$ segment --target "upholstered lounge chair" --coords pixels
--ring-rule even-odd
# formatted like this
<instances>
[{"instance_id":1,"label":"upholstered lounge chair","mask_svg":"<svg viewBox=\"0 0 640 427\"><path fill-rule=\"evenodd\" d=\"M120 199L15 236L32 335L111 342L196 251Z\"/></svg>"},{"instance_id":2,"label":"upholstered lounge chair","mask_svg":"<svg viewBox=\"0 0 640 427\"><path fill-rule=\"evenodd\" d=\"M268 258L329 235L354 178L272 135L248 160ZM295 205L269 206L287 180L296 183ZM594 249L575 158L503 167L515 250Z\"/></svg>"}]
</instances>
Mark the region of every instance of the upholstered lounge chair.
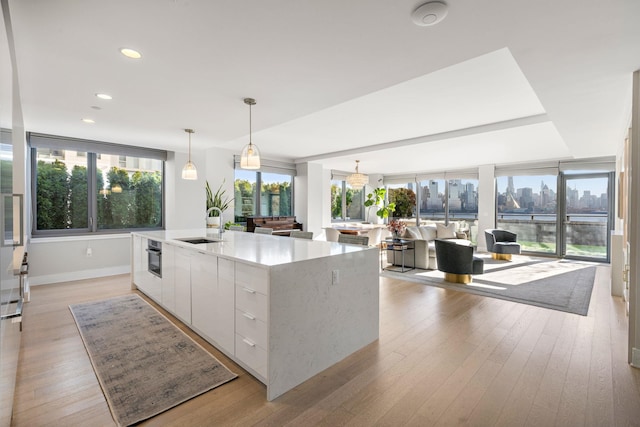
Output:
<instances>
[{"instance_id":1,"label":"upholstered lounge chair","mask_svg":"<svg viewBox=\"0 0 640 427\"><path fill-rule=\"evenodd\" d=\"M471 274L482 274L484 261L480 258L474 257L474 248L470 242L466 243L459 241L436 239L435 242L437 265L438 270L445 273L445 281L467 284L472 281Z\"/></svg>"},{"instance_id":2,"label":"upholstered lounge chair","mask_svg":"<svg viewBox=\"0 0 640 427\"><path fill-rule=\"evenodd\" d=\"M521 245L517 241L517 234L506 230L498 229L487 229L485 232L487 251L491 253L493 259L502 260L512 260L512 254L521 254Z\"/></svg>"}]
</instances>

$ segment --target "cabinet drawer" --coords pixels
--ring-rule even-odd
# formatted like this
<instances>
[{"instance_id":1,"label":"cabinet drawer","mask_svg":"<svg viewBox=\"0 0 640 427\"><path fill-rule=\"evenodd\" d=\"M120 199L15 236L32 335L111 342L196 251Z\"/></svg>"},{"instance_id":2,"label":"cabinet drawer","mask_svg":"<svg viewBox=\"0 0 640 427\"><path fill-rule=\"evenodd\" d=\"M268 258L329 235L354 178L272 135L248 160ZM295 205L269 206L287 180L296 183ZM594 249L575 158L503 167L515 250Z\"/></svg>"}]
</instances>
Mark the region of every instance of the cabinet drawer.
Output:
<instances>
[{"instance_id":1,"label":"cabinet drawer","mask_svg":"<svg viewBox=\"0 0 640 427\"><path fill-rule=\"evenodd\" d=\"M268 287L269 279L268 270L266 269L236 262L236 284L252 289L263 294L268 295Z\"/></svg>"},{"instance_id":2,"label":"cabinet drawer","mask_svg":"<svg viewBox=\"0 0 640 427\"><path fill-rule=\"evenodd\" d=\"M264 378L267 379L267 354L265 350L246 338L236 334L236 350L235 354L237 358Z\"/></svg>"},{"instance_id":3,"label":"cabinet drawer","mask_svg":"<svg viewBox=\"0 0 640 427\"><path fill-rule=\"evenodd\" d=\"M260 320L266 323L267 321L267 298L265 295L248 288L241 285L236 285L236 308L248 313Z\"/></svg>"},{"instance_id":4,"label":"cabinet drawer","mask_svg":"<svg viewBox=\"0 0 640 427\"><path fill-rule=\"evenodd\" d=\"M248 339L264 349L267 348L267 324L254 316L241 310L236 310L236 333Z\"/></svg>"}]
</instances>

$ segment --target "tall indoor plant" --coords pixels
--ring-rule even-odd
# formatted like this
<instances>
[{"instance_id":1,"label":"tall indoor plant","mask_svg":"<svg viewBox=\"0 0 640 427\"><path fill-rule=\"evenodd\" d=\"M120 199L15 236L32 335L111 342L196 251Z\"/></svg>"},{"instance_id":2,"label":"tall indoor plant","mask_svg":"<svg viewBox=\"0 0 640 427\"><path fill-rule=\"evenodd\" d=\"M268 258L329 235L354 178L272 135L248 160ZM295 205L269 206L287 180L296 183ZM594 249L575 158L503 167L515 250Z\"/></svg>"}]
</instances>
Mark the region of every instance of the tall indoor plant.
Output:
<instances>
[{"instance_id":1,"label":"tall indoor plant","mask_svg":"<svg viewBox=\"0 0 640 427\"><path fill-rule=\"evenodd\" d=\"M214 194L212 192L209 184L206 180L206 207L208 212L210 208L215 207L219 209L223 212L228 208L233 199L229 199L225 194L226 190L223 189L224 179L223 182ZM207 226L214 227L220 225L221 218L219 218L219 212L213 210L208 213L207 222Z\"/></svg>"},{"instance_id":2,"label":"tall indoor plant","mask_svg":"<svg viewBox=\"0 0 640 427\"><path fill-rule=\"evenodd\" d=\"M376 215L382 220L389 217L395 210L395 203L389 203L385 205L385 200L386 188L379 187L374 189L371 193L367 194L367 199L364 203L364 206L367 207L367 212L372 207L377 207Z\"/></svg>"}]
</instances>

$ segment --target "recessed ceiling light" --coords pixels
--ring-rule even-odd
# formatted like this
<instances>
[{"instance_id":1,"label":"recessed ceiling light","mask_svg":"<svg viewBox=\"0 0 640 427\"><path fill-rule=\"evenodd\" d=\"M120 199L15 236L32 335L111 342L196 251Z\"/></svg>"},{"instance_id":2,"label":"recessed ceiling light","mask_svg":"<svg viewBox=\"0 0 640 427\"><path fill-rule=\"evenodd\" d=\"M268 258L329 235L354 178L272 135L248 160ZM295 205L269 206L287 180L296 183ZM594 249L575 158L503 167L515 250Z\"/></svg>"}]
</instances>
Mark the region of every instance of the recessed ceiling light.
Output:
<instances>
[{"instance_id":1,"label":"recessed ceiling light","mask_svg":"<svg viewBox=\"0 0 640 427\"><path fill-rule=\"evenodd\" d=\"M113 97L109 95L104 93L96 93L95 96L101 99L106 100L111 100L112 98Z\"/></svg>"},{"instance_id":2,"label":"recessed ceiling light","mask_svg":"<svg viewBox=\"0 0 640 427\"><path fill-rule=\"evenodd\" d=\"M88 118L84 118L81 120L85 123L91 124L95 123L95 120Z\"/></svg>"},{"instance_id":3,"label":"recessed ceiling light","mask_svg":"<svg viewBox=\"0 0 640 427\"><path fill-rule=\"evenodd\" d=\"M141 53L135 50L128 48L121 48L120 51L123 55L129 58L136 59L140 59L142 55L141 54Z\"/></svg>"}]
</instances>

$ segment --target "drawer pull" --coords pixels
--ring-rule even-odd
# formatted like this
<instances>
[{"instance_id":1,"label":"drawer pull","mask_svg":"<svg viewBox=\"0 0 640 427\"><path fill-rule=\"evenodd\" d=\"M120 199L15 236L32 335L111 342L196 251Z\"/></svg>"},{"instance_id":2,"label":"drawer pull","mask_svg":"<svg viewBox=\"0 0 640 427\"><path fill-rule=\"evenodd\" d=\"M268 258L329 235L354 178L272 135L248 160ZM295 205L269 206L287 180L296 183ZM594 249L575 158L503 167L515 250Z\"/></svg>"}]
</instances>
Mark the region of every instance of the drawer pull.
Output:
<instances>
[{"instance_id":1,"label":"drawer pull","mask_svg":"<svg viewBox=\"0 0 640 427\"><path fill-rule=\"evenodd\" d=\"M249 288L243 287L242 289L246 292L251 294L255 294L257 292L254 290Z\"/></svg>"},{"instance_id":2,"label":"drawer pull","mask_svg":"<svg viewBox=\"0 0 640 427\"><path fill-rule=\"evenodd\" d=\"M256 318L250 314L248 313L243 312L242 315L248 319L251 320L255 320Z\"/></svg>"},{"instance_id":3,"label":"drawer pull","mask_svg":"<svg viewBox=\"0 0 640 427\"><path fill-rule=\"evenodd\" d=\"M254 343L250 341L245 338L242 338L243 342L251 347L255 347L255 343Z\"/></svg>"}]
</instances>

